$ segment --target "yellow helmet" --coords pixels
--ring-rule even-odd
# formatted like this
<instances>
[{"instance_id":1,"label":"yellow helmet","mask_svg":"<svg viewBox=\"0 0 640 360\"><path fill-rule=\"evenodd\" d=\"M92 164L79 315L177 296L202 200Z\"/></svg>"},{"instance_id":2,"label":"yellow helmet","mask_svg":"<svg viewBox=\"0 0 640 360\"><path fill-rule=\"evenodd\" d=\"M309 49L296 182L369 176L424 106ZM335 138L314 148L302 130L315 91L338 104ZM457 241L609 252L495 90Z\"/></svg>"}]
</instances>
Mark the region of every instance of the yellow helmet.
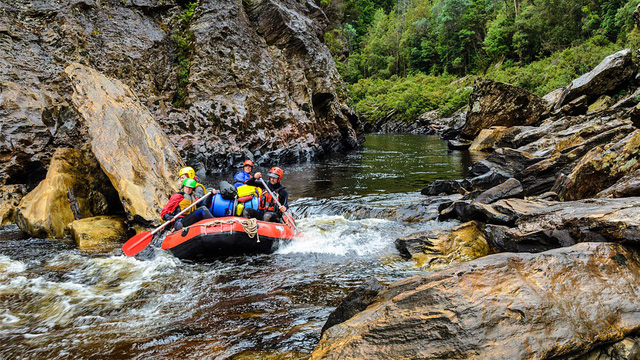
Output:
<instances>
[{"instance_id":1,"label":"yellow helmet","mask_svg":"<svg viewBox=\"0 0 640 360\"><path fill-rule=\"evenodd\" d=\"M193 168L191 167L185 167L180 170L178 175L181 176L185 174L190 178L195 178L195 172Z\"/></svg>"}]
</instances>

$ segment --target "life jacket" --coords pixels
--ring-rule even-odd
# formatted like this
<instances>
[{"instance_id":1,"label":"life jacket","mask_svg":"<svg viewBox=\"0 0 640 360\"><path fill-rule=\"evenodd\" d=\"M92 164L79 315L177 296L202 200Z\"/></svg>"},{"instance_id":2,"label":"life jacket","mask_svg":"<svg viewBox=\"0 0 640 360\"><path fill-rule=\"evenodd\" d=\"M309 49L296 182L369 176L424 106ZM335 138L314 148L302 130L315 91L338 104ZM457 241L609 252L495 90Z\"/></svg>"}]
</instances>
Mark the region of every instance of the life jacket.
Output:
<instances>
[{"instance_id":1,"label":"life jacket","mask_svg":"<svg viewBox=\"0 0 640 360\"><path fill-rule=\"evenodd\" d=\"M161 218L164 218L164 215L169 214L174 216L181 212L184 208L185 209L195 201L198 200L193 193L191 196L185 194L183 191L179 191L171 196L166 206L162 210L161 214ZM189 213L193 212L196 209L190 209Z\"/></svg>"},{"instance_id":2,"label":"life jacket","mask_svg":"<svg viewBox=\"0 0 640 360\"><path fill-rule=\"evenodd\" d=\"M192 195L188 195L183 192L181 192L183 196L183 199L179 202L179 206L174 211L175 215L188 207L194 202L197 200L194 193L192 191ZM186 212L182 215L188 215L196 210L195 207L193 207Z\"/></svg>"},{"instance_id":3,"label":"life jacket","mask_svg":"<svg viewBox=\"0 0 640 360\"><path fill-rule=\"evenodd\" d=\"M203 192L203 195L207 193L207 190L204 185L198 182L196 185L196 188L195 188L193 193L195 194L196 189L201 188Z\"/></svg>"},{"instance_id":4,"label":"life jacket","mask_svg":"<svg viewBox=\"0 0 640 360\"><path fill-rule=\"evenodd\" d=\"M236 188L245 184L245 182L251 178L251 174L246 172L242 170L236 173L234 177L234 185Z\"/></svg>"},{"instance_id":5,"label":"life jacket","mask_svg":"<svg viewBox=\"0 0 640 360\"><path fill-rule=\"evenodd\" d=\"M275 207L277 206L274 201L273 198L269 192L265 192L262 197L260 201L259 208L260 210L265 211L275 212Z\"/></svg>"},{"instance_id":6,"label":"life jacket","mask_svg":"<svg viewBox=\"0 0 640 360\"><path fill-rule=\"evenodd\" d=\"M274 199L269 191L265 190L260 200L259 210L266 212L278 212L277 208L278 206ZM285 187L281 186L276 189L271 191L277 196L280 202L279 196L280 196L279 192Z\"/></svg>"}]
</instances>

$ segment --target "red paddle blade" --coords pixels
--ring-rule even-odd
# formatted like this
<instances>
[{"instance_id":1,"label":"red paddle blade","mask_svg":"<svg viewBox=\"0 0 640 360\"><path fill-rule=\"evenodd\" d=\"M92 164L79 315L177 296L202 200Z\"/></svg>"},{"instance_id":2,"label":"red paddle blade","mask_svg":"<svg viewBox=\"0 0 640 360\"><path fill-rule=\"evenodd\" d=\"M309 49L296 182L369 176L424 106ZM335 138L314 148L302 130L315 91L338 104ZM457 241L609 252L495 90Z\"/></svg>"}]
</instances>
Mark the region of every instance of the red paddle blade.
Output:
<instances>
[{"instance_id":1,"label":"red paddle blade","mask_svg":"<svg viewBox=\"0 0 640 360\"><path fill-rule=\"evenodd\" d=\"M138 234L131 238L123 245L122 249L126 256L133 256L137 254L143 250L152 242L153 236L149 231L138 233Z\"/></svg>"}]
</instances>

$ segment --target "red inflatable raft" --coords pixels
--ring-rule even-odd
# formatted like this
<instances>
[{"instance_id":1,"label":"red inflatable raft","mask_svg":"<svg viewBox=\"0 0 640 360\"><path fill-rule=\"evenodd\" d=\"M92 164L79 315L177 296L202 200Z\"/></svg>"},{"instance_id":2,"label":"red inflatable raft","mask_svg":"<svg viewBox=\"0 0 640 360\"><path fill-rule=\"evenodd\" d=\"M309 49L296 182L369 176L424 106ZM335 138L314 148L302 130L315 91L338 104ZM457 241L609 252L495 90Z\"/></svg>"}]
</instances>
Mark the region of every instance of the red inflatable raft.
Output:
<instances>
[{"instance_id":1,"label":"red inflatable raft","mask_svg":"<svg viewBox=\"0 0 640 360\"><path fill-rule=\"evenodd\" d=\"M295 235L295 231L288 224L258 221L254 219L248 219L240 217L220 217L222 218L205 219L181 230L173 232L166 236L162 244L162 249L169 250L176 257L187 260L200 261L217 257L247 254L271 253L277 250L281 244L291 241Z\"/></svg>"}]
</instances>

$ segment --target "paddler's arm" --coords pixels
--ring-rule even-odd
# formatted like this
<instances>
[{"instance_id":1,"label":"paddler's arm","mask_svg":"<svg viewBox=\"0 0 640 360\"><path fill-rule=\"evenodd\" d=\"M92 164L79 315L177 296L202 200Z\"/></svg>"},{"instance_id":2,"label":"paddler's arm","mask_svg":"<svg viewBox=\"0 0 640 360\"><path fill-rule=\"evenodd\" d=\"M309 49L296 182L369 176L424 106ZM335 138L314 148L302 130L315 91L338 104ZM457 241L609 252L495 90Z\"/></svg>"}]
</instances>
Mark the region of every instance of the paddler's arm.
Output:
<instances>
[{"instance_id":1,"label":"paddler's arm","mask_svg":"<svg viewBox=\"0 0 640 360\"><path fill-rule=\"evenodd\" d=\"M279 201L281 202L281 206L279 208L280 212L285 213L288 208L288 191L287 193L286 189L282 188L278 193L279 198L283 200Z\"/></svg>"},{"instance_id":2,"label":"paddler's arm","mask_svg":"<svg viewBox=\"0 0 640 360\"><path fill-rule=\"evenodd\" d=\"M247 185L258 187L262 189L265 189L264 185L260 182L257 180L261 178L261 174L260 172L256 172L250 179L245 182L246 186Z\"/></svg>"}]
</instances>

